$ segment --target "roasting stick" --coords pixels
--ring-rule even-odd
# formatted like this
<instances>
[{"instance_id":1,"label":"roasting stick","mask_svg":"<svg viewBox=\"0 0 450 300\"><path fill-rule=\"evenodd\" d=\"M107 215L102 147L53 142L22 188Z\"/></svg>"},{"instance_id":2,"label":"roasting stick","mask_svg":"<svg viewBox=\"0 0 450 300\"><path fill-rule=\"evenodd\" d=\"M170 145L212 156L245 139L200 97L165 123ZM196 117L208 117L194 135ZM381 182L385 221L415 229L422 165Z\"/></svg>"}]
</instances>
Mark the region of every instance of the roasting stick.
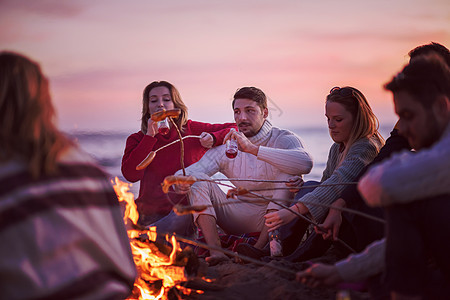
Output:
<instances>
[{"instance_id":1,"label":"roasting stick","mask_svg":"<svg viewBox=\"0 0 450 300\"><path fill-rule=\"evenodd\" d=\"M180 140L178 139L155 150L150 152L147 156L136 168L136 170L141 170L146 168L152 161L156 155L157 152L176 143L180 142ZM199 136L193 135L190 135L182 137L182 141L183 140L187 138L202 138Z\"/></svg>"},{"instance_id":2,"label":"roasting stick","mask_svg":"<svg viewBox=\"0 0 450 300\"><path fill-rule=\"evenodd\" d=\"M315 202L305 201L304 203L312 205L335 209L357 215L385 224L385 220L381 219L365 213L363 213L353 209L343 207L339 207L329 204L313 203ZM253 190L242 190L245 192L239 195L252 192L257 198L262 198L265 203L270 202L274 202L278 205L277 201L288 202L295 202L294 200L286 199L279 199L265 198L261 195L256 194L253 192L264 190L287 189L293 189L287 187L285 188L257 189ZM212 207L212 205L206 205L201 206L177 206L176 209L180 214L184 214L194 212L199 212L209 207ZM348 185L355 184L358 182L343 182L345 183L328 184L305 186L298 187L297 189L302 189L318 187L325 187L343 185ZM192 177L186 177L191 180L190 184L195 181L205 181L214 182L214 180L201 179L197 179ZM234 186L220 182L215 182L218 184L232 189L236 189ZM221 204L223 205L232 204L243 201L232 201ZM297 213L288 208L287 208L295 214L297 215ZM257 203L258 199L251 202ZM239 190L238 188L237 194L239 194ZM250 202L249 199L245 201Z\"/></svg>"},{"instance_id":3,"label":"roasting stick","mask_svg":"<svg viewBox=\"0 0 450 300\"><path fill-rule=\"evenodd\" d=\"M228 255L232 257L238 258L255 264L267 267L272 268L279 271L295 275L297 273L296 271L281 267L274 265L242 255L236 252L231 251L223 248L205 244L200 242L195 241L176 235L174 235L177 240L183 242L196 246L197 246L210 250L216 250Z\"/></svg>"},{"instance_id":4,"label":"roasting stick","mask_svg":"<svg viewBox=\"0 0 450 300\"><path fill-rule=\"evenodd\" d=\"M279 206L288 210L292 213L301 218L305 221L312 225L317 227L320 231L325 232L323 228L321 228L317 222L293 210L289 207L275 200L245 189L237 190L237 195L250 194L254 196L267 201L272 202ZM193 184L197 181L215 181L204 179L198 179L192 176L168 176L164 179L163 186L163 192L167 193L170 186L174 184L185 183ZM339 239L334 240L338 242L354 254L356 251L346 243L342 240L338 238ZM317 185L316 187L320 187L340 185L345 184L356 184L353 182L348 183L332 184ZM217 184L222 184L229 187L231 185L226 185L217 181ZM310 188L315 186L309 186L304 188Z\"/></svg>"},{"instance_id":5,"label":"roasting stick","mask_svg":"<svg viewBox=\"0 0 450 300\"><path fill-rule=\"evenodd\" d=\"M364 217L383 224L387 224L385 220L373 216L353 209L342 207L338 207L333 205L327 204L314 203L312 202L306 201L302 203L304 203L328 208L346 212ZM192 206L188 205L184 206L178 204L173 207L174 212L179 215L190 214L203 211L209 207L215 207L212 205L194 205ZM235 201L229 201L225 203L219 204L222 206L234 204L243 202L240 199ZM250 201L246 200L247 202L256 203L266 203L269 201L263 200L254 200ZM287 199L272 199L272 201L281 201L285 202L294 201Z\"/></svg>"},{"instance_id":6,"label":"roasting stick","mask_svg":"<svg viewBox=\"0 0 450 300\"><path fill-rule=\"evenodd\" d=\"M186 174L184 162L184 145L182 136L180 131L178 127L175 122L174 122L172 118L169 118L169 119L175 128L178 134L180 143L180 164L182 168L183 172L183 175L186 176Z\"/></svg>"},{"instance_id":7,"label":"roasting stick","mask_svg":"<svg viewBox=\"0 0 450 300\"><path fill-rule=\"evenodd\" d=\"M288 180L275 180L255 179L250 179L230 178L218 178L216 179L212 179L208 180L204 179L198 179L198 181L209 181L213 182L228 181L244 181L257 182L278 183L288 183L292 181ZM358 182L342 182L344 183L339 183L325 184L311 185L303 188L312 188L320 186L328 186L347 185L351 185L358 184ZM303 187L299 187L297 188L301 188Z\"/></svg>"},{"instance_id":8,"label":"roasting stick","mask_svg":"<svg viewBox=\"0 0 450 300\"><path fill-rule=\"evenodd\" d=\"M178 140L176 140L172 142L161 147L154 151L155 152L159 151L163 149L176 143L180 142L179 138ZM183 139L183 140L187 138L199 138L200 140L201 136L192 135L188 135L181 138Z\"/></svg>"},{"instance_id":9,"label":"roasting stick","mask_svg":"<svg viewBox=\"0 0 450 300\"><path fill-rule=\"evenodd\" d=\"M368 214L352 209L344 207L340 207L332 205L326 204L316 203L308 201L304 201L301 203L304 203L312 205L334 209L341 211L346 212L364 217L371 220L384 224L386 224L386 222L385 220Z\"/></svg>"},{"instance_id":10,"label":"roasting stick","mask_svg":"<svg viewBox=\"0 0 450 300\"><path fill-rule=\"evenodd\" d=\"M281 207L286 209L293 213L307 222L317 227L320 231L324 232L324 230L320 227L318 223L301 214L296 211L293 210L289 207L283 204L266 197L262 195L257 194L253 192L248 192L251 194L256 196L274 203ZM356 251L341 239L337 238L338 239L334 240L340 243L350 251L353 253L356 253Z\"/></svg>"},{"instance_id":11,"label":"roasting stick","mask_svg":"<svg viewBox=\"0 0 450 300\"><path fill-rule=\"evenodd\" d=\"M182 109L176 108L174 109L157 111L151 115L151 119L155 122L161 121L165 119L169 119L172 124L175 128L178 134L179 138L176 142L180 142L181 153L180 158L180 163L183 170L183 175L186 175L184 164L184 147L183 138L179 129L173 119L179 117ZM148 155L140 164L136 166L136 170L140 170L144 169L151 163L155 156L156 152L172 144L176 141L168 144L154 151L151 151ZM194 137L201 138L196 136L188 136L190 137Z\"/></svg>"}]
</instances>

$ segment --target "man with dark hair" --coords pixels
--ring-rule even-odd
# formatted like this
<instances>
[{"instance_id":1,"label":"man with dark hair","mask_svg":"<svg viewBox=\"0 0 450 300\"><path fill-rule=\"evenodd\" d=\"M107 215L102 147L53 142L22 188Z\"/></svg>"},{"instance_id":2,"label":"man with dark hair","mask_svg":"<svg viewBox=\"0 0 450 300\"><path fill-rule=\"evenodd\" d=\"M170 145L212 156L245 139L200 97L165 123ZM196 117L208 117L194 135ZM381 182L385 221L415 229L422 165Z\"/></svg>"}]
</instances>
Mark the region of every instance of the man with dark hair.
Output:
<instances>
[{"instance_id":1,"label":"man with dark hair","mask_svg":"<svg viewBox=\"0 0 450 300\"><path fill-rule=\"evenodd\" d=\"M410 51L408 54L411 60L424 55L435 54L439 55L441 57L445 60L446 64L450 66L450 53L449 49L444 46L440 44L435 42L431 42L431 43L424 45L419 46Z\"/></svg>"},{"instance_id":2,"label":"man with dark hair","mask_svg":"<svg viewBox=\"0 0 450 300\"><path fill-rule=\"evenodd\" d=\"M267 119L268 114L267 101L265 94L259 89L254 87L243 87L236 92L232 103L234 112L234 116L239 132L231 130L224 140L236 140L240 151L235 158L228 158L225 153L225 145L211 149L196 163L186 168L186 173L200 179L211 180L211 176L218 172L224 174L236 187L249 190L266 189L257 193L266 197L276 199L285 199L294 197L288 190L267 190L285 185L281 183L267 182L267 180L286 180L293 175L300 175L309 173L312 167L312 158L305 150L299 138L292 132L274 127ZM210 181L197 181L188 189L184 186L175 187L180 192L189 192L191 205L205 205L209 207L204 211L194 215L194 221L201 230L208 245L221 247L217 228L217 224L228 234L240 234L254 232L261 232L255 247L259 250L266 245L268 240L267 229L264 224L264 216L268 210L275 210L279 208L275 203L261 203L260 199L248 194L237 197L242 201L230 198L220 189L218 185ZM206 259L211 265L229 259L220 251L210 249L210 256ZM240 181L232 179L253 179L256 181ZM182 174L180 169L176 174Z\"/></svg>"},{"instance_id":3,"label":"man with dark hair","mask_svg":"<svg viewBox=\"0 0 450 300\"><path fill-rule=\"evenodd\" d=\"M403 153L373 168L361 179L358 187L369 206L386 206L387 230L386 255L386 278L390 291L395 297L426 296L432 291L426 290L428 278L427 261L430 256L448 281L450 281L450 224L447 219L450 212L450 70L440 56L428 55L416 58L384 87L393 93L395 110L399 118L399 130L408 140L417 153Z\"/></svg>"}]
</instances>

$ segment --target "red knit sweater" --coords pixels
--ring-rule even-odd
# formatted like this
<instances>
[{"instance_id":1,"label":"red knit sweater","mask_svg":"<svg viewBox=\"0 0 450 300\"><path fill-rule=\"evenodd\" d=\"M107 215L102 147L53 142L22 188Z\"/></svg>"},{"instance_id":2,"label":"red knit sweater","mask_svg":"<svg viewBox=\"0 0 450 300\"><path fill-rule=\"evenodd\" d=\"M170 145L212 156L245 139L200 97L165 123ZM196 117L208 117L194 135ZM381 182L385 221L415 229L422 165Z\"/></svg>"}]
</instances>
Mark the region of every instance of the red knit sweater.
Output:
<instances>
[{"instance_id":1,"label":"red knit sweater","mask_svg":"<svg viewBox=\"0 0 450 300\"><path fill-rule=\"evenodd\" d=\"M144 215L161 214L167 214L171 211L173 204L182 201L185 197L174 193L164 194L161 188L161 184L165 177L169 175L173 175L177 170L181 169L180 160L180 144L176 143L158 152L150 165L144 170L137 171L136 166L151 152L179 138L176 129L172 127L167 135L156 134L154 137L145 135L140 131L131 135L127 138L125 151L122 160L122 174L128 181L133 182L140 181L140 186L139 195L136 201L139 213ZM232 127L236 128L235 123L215 124L204 123L188 120L182 133L182 136L193 135L199 135L203 132L207 132L215 136L215 146L222 144L224 137ZM185 150L184 163L186 167L198 161L208 149L204 148L200 143L199 138L188 138L183 140Z\"/></svg>"}]
</instances>

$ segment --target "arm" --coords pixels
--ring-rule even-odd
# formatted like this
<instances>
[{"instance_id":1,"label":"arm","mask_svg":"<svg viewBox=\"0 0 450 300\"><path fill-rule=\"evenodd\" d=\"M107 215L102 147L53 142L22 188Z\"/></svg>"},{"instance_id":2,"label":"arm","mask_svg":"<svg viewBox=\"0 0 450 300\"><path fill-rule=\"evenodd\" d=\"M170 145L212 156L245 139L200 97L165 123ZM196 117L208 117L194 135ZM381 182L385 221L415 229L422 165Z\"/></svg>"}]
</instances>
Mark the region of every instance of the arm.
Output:
<instances>
[{"instance_id":1,"label":"arm","mask_svg":"<svg viewBox=\"0 0 450 300\"><path fill-rule=\"evenodd\" d=\"M406 138L398 134L398 130L394 128L391 132L389 137L386 141L385 145L381 149L379 153L372 162L363 169L357 177L355 181L359 181L359 180L366 172L371 166L375 165L388 158L394 153L399 152L403 150L412 150ZM357 189L357 185L351 185L346 187L342 193L341 197L346 203L347 207L353 207L354 204L363 202L362 198Z\"/></svg>"},{"instance_id":2,"label":"arm","mask_svg":"<svg viewBox=\"0 0 450 300\"><path fill-rule=\"evenodd\" d=\"M362 280L379 273L383 270L384 262L384 239L373 243L362 253L350 256L346 259L338 262L334 265L329 265L318 263L313 265L307 269L296 274L296 279L304 284L314 288L323 285L330 286L334 286L339 283L345 281L350 282L354 282Z\"/></svg>"},{"instance_id":3,"label":"arm","mask_svg":"<svg viewBox=\"0 0 450 300\"><path fill-rule=\"evenodd\" d=\"M221 145L223 142L224 138L227 134L231 128L237 128L235 123L213 124L191 121L189 125L191 130L192 134L199 135L204 132L208 133L212 135L214 139L213 147Z\"/></svg>"},{"instance_id":4,"label":"arm","mask_svg":"<svg viewBox=\"0 0 450 300\"><path fill-rule=\"evenodd\" d=\"M207 151L199 161L193 164L186 168L186 175L192 175L196 177L201 177L204 173L209 177L220 171L220 162L224 155L224 147L222 146L220 147L216 147L211 149ZM183 175L182 170L178 170L174 175Z\"/></svg>"},{"instance_id":5,"label":"arm","mask_svg":"<svg viewBox=\"0 0 450 300\"><path fill-rule=\"evenodd\" d=\"M363 252L357 254L351 255L346 259L338 262L335 265L341 278L346 281L356 281L361 280L380 273L384 270L385 246L386 246L385 239L384 239L371 243Z\"/></svg>"},{"instance_id":6,"label":"arm","mask_svg":"<svg viewBox=\"0 0 450 300\"><path fill-rule=\"evenodd\" d=\"M444 194L450 194L450 178L449 174L450 166L450 126L444 134L443 138L430 148L419 151L417 153L403 152L395 155L390 159L369 169L369 171L363 176L358 185L358 190L366 201L369 206L384 206L411 202L417 200Z\"/></svg>"},{"instance_id":7,"label":"arm","mask_svg":"<svg viewBox=\"0 0 450 300\"><path fill-rule=\"evenodd\" d=\"M357 176L365 166L371 162L378 153L378 148L366 139L362 139L353 144L349 150L347 155L341 164L333 172L329 178L322 182L323 185L330 184L334 184L350 182L354 182ZM299 200L300 204L297 206L305 206L317 222L321 222L325 218L328 208L316 206L310 203L315 203L330 204L339 198L346 185L335 185L337 186L322 187L324 188L319 187L304 196ZM336 146L333 152L333 146L330 152L329 160L337 161L338 150Z\"/></svg>"},{"instance_id":8,"label":"arm","mask_svg":"<svg viewBox=\"0 0 450 300\"><path fill-rule=\"evenodd\" d=\"M311 155L305 150L299 138L290 132L284 132L278 139L274 147L259 146L259 149L257 153L257 158L274 166L282 172L293 175L307 174L311 171L313 164Z\"/></svg>"},{"instance_id":9,"label":"arm","mask_svg":"<svg viewBox=\"0 0 450 300\"><path fill-rule=\"evenodd\" d=\"M128 181L133 182L139 181L143 176L145 170L136 170L136 166L142 162L150 152L153 148L157 140L156 138L139 132L128 137L126 143L126 147L122 159L122 163L121 170L123 175Z\"/></svg>"}]
</instances>

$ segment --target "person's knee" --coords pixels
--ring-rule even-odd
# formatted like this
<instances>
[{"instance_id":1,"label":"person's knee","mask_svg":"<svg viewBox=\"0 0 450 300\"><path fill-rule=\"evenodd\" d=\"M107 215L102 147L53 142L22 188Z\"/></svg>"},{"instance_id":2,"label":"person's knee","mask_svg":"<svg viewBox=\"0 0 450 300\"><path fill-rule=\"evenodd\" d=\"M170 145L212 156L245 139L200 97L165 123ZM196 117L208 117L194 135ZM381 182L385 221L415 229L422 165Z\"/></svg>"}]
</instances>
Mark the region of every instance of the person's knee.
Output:
<instances>
[{"instance_id":1,"label":"person's knee","mask_svg":"<svg viewBox=\"0 0 450 300\"><path fill-rule=\"evenodd\" d=\"M199 195L209 195L211 190L211 186L209 182L203 181L198 181L193 184L192 185L190 189L190 197L191 199L194 198Z\"/></svg>"},{"instance_id":2,"label":"person's knee","mask_svg":"<svg viewBox=\"0 0 450 300\"><path fill-rule=\"evenodd\" d=\"M320 185L320 182L316 181L307 181L303 183L300 190L296 193L295 198L295 200L297 200L304 196L306 194L312 191L319 185Z\"/></svg>"}]
</instances>

